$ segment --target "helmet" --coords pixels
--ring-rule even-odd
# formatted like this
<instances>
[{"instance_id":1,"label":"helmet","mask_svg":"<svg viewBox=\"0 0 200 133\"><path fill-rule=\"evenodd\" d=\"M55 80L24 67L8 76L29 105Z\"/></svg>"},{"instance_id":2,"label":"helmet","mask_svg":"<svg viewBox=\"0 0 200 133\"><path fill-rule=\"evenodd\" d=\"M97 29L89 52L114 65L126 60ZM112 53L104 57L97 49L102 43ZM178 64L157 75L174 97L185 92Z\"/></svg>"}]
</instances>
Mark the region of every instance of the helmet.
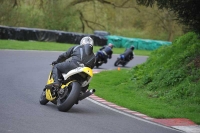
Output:
<instances>
[{"instance_id":1,"label":"helmet","mask_svg":"<svg viewBox=\"0 0 200 133\"><path fill-rule=\"evenodd\" d=\"M111 49L113 48L113 44L109 43L108 46L112 48Z\"/></svg>"},{"instance_id":2,"label":"helmet","mask_svg":"<svg viewBox=\"0 0 200 133\"><path fill-rule=\"evenodd\" d=\"M132 50L134 50L134 46L133 45L129 48Z\"/></svg>"},{"instance_id":3,"label":"helmet","mask_svg":"<svg viewBox=\"0 0 200 133\"><path fill-rule=\"evenodd\" d=\"M80 46L81 45L89 44L93 46L94 44L94 42L92 38L88 36L84 37L83 37L80 42Z\"/></svg>"},{"instance_id":4,"label":"helmet","mask_svg":"<svg viewBox=\"0 0 200 133\"><path fill-rule=\"evenodd\" d=\"M86 55L91 55L93 52L93 45L89 44L87 44L83 45L83 46L85 50Z\"/></svg>"}]
</instances>

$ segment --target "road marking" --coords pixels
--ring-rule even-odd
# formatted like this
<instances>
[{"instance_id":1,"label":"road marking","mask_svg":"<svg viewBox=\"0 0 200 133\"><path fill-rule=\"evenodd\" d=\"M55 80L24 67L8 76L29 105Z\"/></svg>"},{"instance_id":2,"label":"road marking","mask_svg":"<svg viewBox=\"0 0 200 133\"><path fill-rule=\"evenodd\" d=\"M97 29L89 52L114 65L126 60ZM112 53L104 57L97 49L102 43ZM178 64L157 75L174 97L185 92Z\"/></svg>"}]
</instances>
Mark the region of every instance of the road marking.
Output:
<instances>
[{"instance_id":1,"label":"road marking","mask_svg":"<svg viewBox=\"0 0 200 133\"><path fill-rule=\"evenodd\" d=\"M122 110L118 110L114 108L110 107L107 105L103 104L99 102L92 98L97 97L93 95L95 94L91 95L92 96L85 98L88 100L98 105L113 111L124 115L138 120L149 123L155 125L168 129L175 130L176 131L180 131L180 130L170 127L165 126L151 121L149 119L145 119L138 116L132 115L134 114L130 114L127 112L123 112Z\"/></svg>"}]
</instances>

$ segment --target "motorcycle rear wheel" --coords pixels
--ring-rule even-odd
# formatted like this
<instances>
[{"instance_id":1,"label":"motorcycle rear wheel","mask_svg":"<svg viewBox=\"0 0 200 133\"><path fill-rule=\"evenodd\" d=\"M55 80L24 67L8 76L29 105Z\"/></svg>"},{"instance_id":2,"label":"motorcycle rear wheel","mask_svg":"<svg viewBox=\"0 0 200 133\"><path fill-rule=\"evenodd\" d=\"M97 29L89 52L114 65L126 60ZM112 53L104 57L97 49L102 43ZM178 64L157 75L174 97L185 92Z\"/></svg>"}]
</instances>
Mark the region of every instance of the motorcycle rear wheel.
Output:
<instances>
[{"instance_id":1,"label":"motorcycle rear wheel","mask_svg":"<svg viewBox=\"0 0 200 133\"><path fill-rule=\"evenodd\" d=\"M80 93L81 89L81 87L79 83L75 81L76 82L72 82L71 85L71 91L67 94L65 98L62 99L58 98L57 103L57 107L59 111L66 112L71 109L74 104L77 103Z\"/></svg>"},{"instance_id":2,"label":"motorcycle rear wheel","mask_svg":"<svg viewBox=\"0 0 200 133\"><path fill-rule=\"evenodd\" d=\"M49 102L46 98L46 92L44 90L40 96L40 97L39 101L41 105L45 105Z\"/></svg>"}]
</instances>

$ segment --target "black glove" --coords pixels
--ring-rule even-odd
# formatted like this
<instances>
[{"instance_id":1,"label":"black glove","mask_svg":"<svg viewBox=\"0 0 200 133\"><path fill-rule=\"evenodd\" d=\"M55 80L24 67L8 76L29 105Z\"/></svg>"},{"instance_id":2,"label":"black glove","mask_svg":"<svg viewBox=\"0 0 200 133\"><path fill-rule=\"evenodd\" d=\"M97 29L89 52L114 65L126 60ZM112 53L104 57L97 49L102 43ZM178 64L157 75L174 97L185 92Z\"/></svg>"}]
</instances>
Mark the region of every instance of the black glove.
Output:
<instances>
[{"instance_id":1,"label":"black glove","mask_svg":"<svg viewBox=\"0 0 200 133\"><path fill-rule=\"evenodd\" d=\"M57 61L53 61L52 64L53 65L57 64L58 62Z\"/></svg>"}]
</instances>

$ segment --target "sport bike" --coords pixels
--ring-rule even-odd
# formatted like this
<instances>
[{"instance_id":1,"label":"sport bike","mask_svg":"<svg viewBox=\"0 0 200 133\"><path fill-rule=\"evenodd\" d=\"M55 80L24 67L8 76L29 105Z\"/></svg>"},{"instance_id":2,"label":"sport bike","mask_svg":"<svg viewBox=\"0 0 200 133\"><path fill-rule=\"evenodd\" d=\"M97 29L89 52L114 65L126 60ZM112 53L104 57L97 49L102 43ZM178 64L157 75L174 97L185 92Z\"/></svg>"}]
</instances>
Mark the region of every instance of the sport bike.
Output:
<instances>
[{"instance_id":1,"label":"sport bike","mask_svg":"<svg viewBox=\"0 0 200 133\"><path fill-rule=\"evenodd\" d=\"M99 51L96 53L96 60L95 64L96 68L100 68L98 67L101 66L104 62L105 64L104 59L105 58L107 58L105 54L103 52Z\"/></svg>"},{"instance_id":2,"label":"sport bike","mask_svg":"<svg viewBox=\"0 0 200 133\"><path fill-rule=\"evenodd\" d=\"M127 65L128 62L133 59L133 58L129 60L125 60L124 56L122 55L120 55L117 59L114 64L114 66L119 66L120 65L124 67L126 65Z\"/></svg>"},{"instance_id":3,"label":"sport bike","mask_svg":"<svg viewBox=\"0 0 200 133\"><path fill-rule=\"evenodd\" d=\"M52 87L45 87L43 90L39 100L40 104L45 105L50 101L51 102L56 105L59 111L61 111L65 112L71 109L73 105L78 104L79 101L84 99L89 96L95 92L95 89L91 89L89 90L87 89L90 82L93 76L93 72L91 68L87 67L86 68L83 64L78 67L70 71L66 74L62 74L61 79L60 77L61 86L58 88L52 86ZM47 85L54 83L54 81L52 75L52 69L47 80Z\"/></svg>"}]
</instances>

